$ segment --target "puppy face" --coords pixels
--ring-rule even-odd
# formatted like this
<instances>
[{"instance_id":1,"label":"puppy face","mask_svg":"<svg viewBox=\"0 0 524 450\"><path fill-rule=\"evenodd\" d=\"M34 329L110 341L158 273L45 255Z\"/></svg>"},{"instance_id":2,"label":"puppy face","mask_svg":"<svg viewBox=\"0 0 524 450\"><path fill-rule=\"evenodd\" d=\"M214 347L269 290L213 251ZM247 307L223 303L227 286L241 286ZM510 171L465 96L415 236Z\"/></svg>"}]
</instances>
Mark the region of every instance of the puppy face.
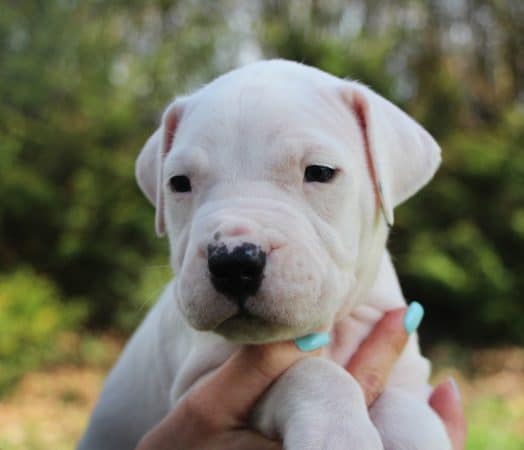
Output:
<instances>
[{"instance_id":1,"label":"puppy face","mask_svg":"<svg viewBox=\"0 0 524 450\"><path fill-rule=\"evenodd\" d=\"M176 274L175 299L189 323L198 330L212 330L236 342L260 342L292 338L329 327L338 313L354 303L372 277L383 249L386 235L385 219L392 220L392 209L400 190L389 173L388 161L377 162L375 146L380 146L374 133L378 120L367 90L303 65L282 61L272 61L253 64L225 75L190 96L175 102L165 113L161 127L145 146L137 166L138 182L157 208L157 231L167 230L171 249L171 263ZM403 179L404 191L420 187L435 170L435 162L425 154L423 163L425 172L421 178L419 167L415 167L415 181ZM403 127L418 135L424 131L412 121L405 125L398 117L393 136ZM406 120L399 110L393 110L394 115ZM391 124L386 123L382 132L387 133ZM438 149L430 137L433 152Z\"/></svg>"}]
</instances>

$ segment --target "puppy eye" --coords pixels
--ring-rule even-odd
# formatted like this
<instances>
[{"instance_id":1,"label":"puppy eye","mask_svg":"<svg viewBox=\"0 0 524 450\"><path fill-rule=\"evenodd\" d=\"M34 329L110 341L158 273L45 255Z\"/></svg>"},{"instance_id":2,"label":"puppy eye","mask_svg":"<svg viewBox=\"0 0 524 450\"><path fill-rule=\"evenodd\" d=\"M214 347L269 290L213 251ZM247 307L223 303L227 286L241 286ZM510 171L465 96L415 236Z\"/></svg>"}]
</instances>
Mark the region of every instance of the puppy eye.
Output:
<instances>
[{"instance_id":1,"label":"puppy eye","mask_svg":"<svg viewBox=\"0 0 524 450\"><path fill-rule=\"evenodd\" d=\"M169 181L171 189L174 192L190 192L191 190L191 184L190 180L187 176L183 175L178 175L170 178L170 181Z\"/></svg>"},{"instance_id":2,"label":"puppy eye","mask_svg":"<svg viewBox=\"0 0 524 450\"><path fill-rule=\"evenodd\" d=\"M305 168L304 180L307 182L316 182L325 183L330 181L334 177L336 173L336 169L326 166L315 165L311 165Z\"/></svg>"}]
</instances>

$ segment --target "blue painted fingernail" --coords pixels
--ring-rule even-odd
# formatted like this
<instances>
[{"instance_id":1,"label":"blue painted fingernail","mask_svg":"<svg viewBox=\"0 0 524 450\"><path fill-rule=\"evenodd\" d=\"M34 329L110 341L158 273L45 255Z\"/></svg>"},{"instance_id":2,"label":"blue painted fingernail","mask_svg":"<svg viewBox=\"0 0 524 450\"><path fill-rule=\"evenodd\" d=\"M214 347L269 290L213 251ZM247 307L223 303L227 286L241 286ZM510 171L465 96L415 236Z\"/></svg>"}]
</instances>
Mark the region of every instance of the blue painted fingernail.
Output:
<instances>
[{"instance_id":1,"label":"blue painted fingernail","mask_svg":"<svg viewBox=\"0 0 524 450\"><path fill-rule=\"evenodd\" d=\"M413 333L419 326L421 322L424 315L424 310L421 304L415 301L411 302L404 316L404 322L403 320L405 330L409 335Z\"/></svg>"},{"instance_id":2,"label":"blue painted fingernail","mask_svg":"<svg viewBox=\"0 0 524 450\"><path fill-rule=\"evenodd\" d=\"M303 352L310 352L316 350L329 344L330 340L330 336L328 332L324 332L320 333L312 333L295 339L295 343L299 349Z\"/></svg>"}]
</instances>

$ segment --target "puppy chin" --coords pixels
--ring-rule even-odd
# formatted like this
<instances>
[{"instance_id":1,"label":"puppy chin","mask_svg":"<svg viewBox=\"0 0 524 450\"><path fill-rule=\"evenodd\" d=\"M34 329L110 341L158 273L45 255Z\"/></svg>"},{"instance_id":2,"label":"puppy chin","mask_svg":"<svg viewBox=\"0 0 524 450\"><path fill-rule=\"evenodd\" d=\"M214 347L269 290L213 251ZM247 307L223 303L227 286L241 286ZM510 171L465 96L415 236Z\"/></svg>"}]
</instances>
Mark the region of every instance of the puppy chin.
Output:
<instances>
[{"instance_id":1,"label":"puppy chin","mask_svg":"<svg viewBox=\"0 0 524 450\"><path fill-rule=\"evenodd\" d=\"M285 321L279 321L274 317L268 318L245 311L245 312L238 313L220 323L213 331L228 340L240 344L264 344L272 342L291 340L320 329L326 328L326 323L319 320L303 323L288 323Z\"/></svg>"},{"instance_id":2,"label":"puppy chin","mask_svg":"<svg viewBox=\"0 0 524 450\"><path fill-rule=\"evenodd\" d=\"M186 319L190 326L199 331L213 332L232 342L243 344L260 344L293 339L306 334L310 331L320 326L315 324L311 326L300 326L281 323L270 321L259 316L252 315L246 312L240 313L237 307L231 305L226 311L222 309L220 316L211 316L207 314L198 314L195 310L187 311L183 311Z\"/></svg>"},{"instance_id":3,"label":"puppy chin","mask_svg":"<svg viewBox=\"0 0 524 450\"><path fill-rule=\"evenodd\" d=\"M307 334L315 329L320 327L320 324L312 324L309 326L294 326L271 322L259 317L246 314L238 314L219 324L213 331L228 340L236 343L245 344L260 344L294 339L297 337Z\"/></svg>"},{"instance_id":4,"label":"puppy chin","mask_svg":"<svg viewBox=\"0 0 524 450\"><path fill-rule=\"evenodd\" d=\"M270 319L266 318L246 312L239 312L239 308L232 304L227 304L215 312L216 314L204 314L202 310L198 311L192 308L183 310L184 315L188 323L195 329L199 331L204 331L213 332L232 342L243 344L261 344L294 339L319 329L325 327L325 324L318 320L307 323L287 323L276 321L274 317Z\"/></svg>"}]
</instances>

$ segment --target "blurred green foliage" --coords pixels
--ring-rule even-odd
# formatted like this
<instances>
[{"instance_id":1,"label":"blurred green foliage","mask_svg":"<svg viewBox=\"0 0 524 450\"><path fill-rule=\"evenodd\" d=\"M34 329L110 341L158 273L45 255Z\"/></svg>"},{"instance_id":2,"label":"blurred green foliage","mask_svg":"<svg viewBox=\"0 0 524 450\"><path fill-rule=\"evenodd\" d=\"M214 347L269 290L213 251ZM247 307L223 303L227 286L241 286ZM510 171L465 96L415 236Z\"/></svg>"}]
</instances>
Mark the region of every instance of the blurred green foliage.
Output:
<instances>
[{"instance_id":1,"label":"blurred green foliage","mask_svg":"<svg viewBox=\"0 0 524 450\"><path fill-rule=\"evenodd\" d=\"M482 398L472 402L466 410L469 426L466 450L487 450L491 449L520 450L524 447L524 437L516 430L511 428L507 423L520 423L519 420L522 420L522 411L513 407L503 400L494 396L490 398Z\"/></svg>"},{"instance_id":2,"label":"blurred green foliage","mask_svg":"<svg viewBox=\"0 0 524 450\"><path fill-rule=\"evenodd\" d=\"M7 276L0 276L0 395L12 385L13 381L26 372L36 368L53 358L58 339L61 333L77 325L82 318L84 311L80 305L63 305L60 301L60 295L56 287L47 279L37 275L30 269L20 269Z\"/></svg>"},{"instance_id":3,"label":"blurred green foliage","mask_svg":"<svg viewBox=\"0 0 524 450\"><path fill-rule=\"evenodd\" d=\"M407 297L420 299L430 312L423 330L431 340L459 338L478 345L506 339L524 343L524 265L522 258L524 251L524 91L524 15L522 2L490 0L446 2L402 1L221 1L74 1L4 1L0 22L0 272L11 274L25 266L57 286L56 296L64 304L81 304L88 312L82 324L99 327L119 326L129 330L135 326L165 279L165 268L156 266L167 263L167 243L154 237L152 209L135 186L133 164L138 151L155 127L164 105L177 93L182 93L243 62L261 57L281 57L302 61L338 75L361 80L396 103L426 126L443 145L444 165L433 182L423 192L398 210L390 244ZM27 295L39 295L35 287Z\"/></svg>"}]
</instances>

